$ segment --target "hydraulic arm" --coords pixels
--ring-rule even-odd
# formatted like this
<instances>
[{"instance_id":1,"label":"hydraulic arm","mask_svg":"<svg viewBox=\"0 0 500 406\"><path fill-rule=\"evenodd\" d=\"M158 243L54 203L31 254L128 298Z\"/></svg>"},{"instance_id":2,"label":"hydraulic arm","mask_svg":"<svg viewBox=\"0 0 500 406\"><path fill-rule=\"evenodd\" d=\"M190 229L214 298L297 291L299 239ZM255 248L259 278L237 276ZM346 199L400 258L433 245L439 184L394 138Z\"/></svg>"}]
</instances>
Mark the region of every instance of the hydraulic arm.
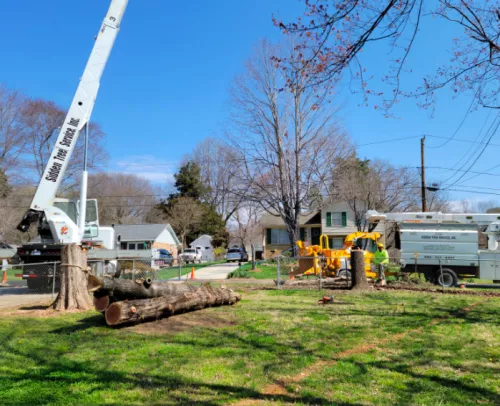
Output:
<instances>
[{"instance_id":1,"label":"hydraulic arm","mask_svg":"<svg viewBox=\"0 0 500 406\"><path fill-rule=\"evenodd\" d=\"M94 106L99 87L102 74L115 41L128 0L112 0L108 11L96 38L95 43L76 92L63 124L60 128L60 132L32 202L30 208L18 226L19 231L27 231L32 223L42 220L42 215L49 224L52 218L57 220L57 240L65 242L80 242L83 234L83 230L79 230L77 225L60 209L53 207L57 192L60 185L81 131L88 124ZM50 229L54 235L53 225Z\"/></svg>"}]
</instances>

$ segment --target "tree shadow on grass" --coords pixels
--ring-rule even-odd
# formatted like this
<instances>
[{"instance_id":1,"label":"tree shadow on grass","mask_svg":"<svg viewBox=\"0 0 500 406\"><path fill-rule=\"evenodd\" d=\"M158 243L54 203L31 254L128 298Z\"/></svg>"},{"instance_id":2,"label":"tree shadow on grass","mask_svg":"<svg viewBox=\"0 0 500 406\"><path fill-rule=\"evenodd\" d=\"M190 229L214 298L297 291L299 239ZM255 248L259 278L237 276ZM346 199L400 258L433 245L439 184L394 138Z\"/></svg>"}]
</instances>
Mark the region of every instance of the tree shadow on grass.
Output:
<instances>
[{"instance_id":1,"label":"tree shadow on grass","mask_svg":"<svg viewBox=\"0 0 500 406\"><path fill-rule=\"evenodd\" d=\"M26 357L26 365L36 362L37 368L28 368L23 371L0 372L0 386L7 391L0 395L0 400L5 404L40 404L65 403L72 404L87 403L91 400L108 404L127 404L126 398L119 402L111 403L106 397L106 392L113 388L123 391L125 397L129 391L140 389L143 399L134 399L134 402L146 402L150 404L172 405L185 404L198 404L204 406L212 406L231 403L241 400L261 400L265 402L278 402L314 404L319 405L332 405L332 400L311 395L279 394L265 394L248 387L212 382L204 382L184 377L171 371L164 374L120 371L99 363L69 359L61 352L52 350L50 360L47 356L47 352L40 348L36 351L23 352L20 348L10 345L6 350L18 357ZM69 393L66 388L76 383L81 387L87 386L88 390L76 393ZM16 399L8 397L7 393L12 385L15 381L15 390L11 396ZM344 405L356 405L353 403L338 403Z\"/></svg>"},{"instance_id":2,"label":"tree shadow on grass","mask_svg":"<svg viewBox=\"0 0 500 406\"><path fill-rule=\"evenodd\" d=\"M494 404L500 404L500 395L494 391L478 386L471 384L460 379L453 379L442 376L432 375L418 372L416 368L427 366L436 360L435 357L423 356L420 350L415 350L407 354L407 352L400 356L391 356L388 361L356 362L352 363L364 372L368 374L370 368L399 373L415 379L409 382L407 389L399 395L400 397L396 403L401 404L410 404L419 403L415 396L423 392L429 391L429 383L440 385L434 390L447 399L450 403L459 402L463 404L467 403L465 399L474 399L469 403L474 403L480 399L490 401ZM488 368L483 365L469 372L480 374L489 369L493 377L498 371L494 368Z\"/></svg>"},{"instance_id":3,"label":"tree shadow on grass","mask_svg":"<svg viewBox=\"0 0 500 406\"><path fill-rule=\"evenodd\" d=\"M106 323L102 315L98 314L91 315L92 316L77 320L74 321L73 324L62 327L57 328L49 332L55 334L69 334L81 331L86 330L93 327L106 327Z\"/></svg>"}]
</instances>

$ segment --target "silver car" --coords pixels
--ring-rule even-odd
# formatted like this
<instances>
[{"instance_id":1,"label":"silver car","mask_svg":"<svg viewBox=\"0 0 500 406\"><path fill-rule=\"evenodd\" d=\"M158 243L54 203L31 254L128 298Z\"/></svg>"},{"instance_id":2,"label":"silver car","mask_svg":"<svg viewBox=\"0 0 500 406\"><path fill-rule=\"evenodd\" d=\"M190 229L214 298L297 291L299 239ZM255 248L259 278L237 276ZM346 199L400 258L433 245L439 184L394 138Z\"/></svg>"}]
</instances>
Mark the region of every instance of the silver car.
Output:
<instances>
[{"instance_id":1,"label":"silver car","mask_svg":"<svg viewBox=\"0 0 500 406\"><path fill-rule=\"evenodd\" d=\"M226 255L226 259L228 263L233 261L238 262L248 262L248 253L242 248L232 248L230 249L229 249Z\"/></svg>"}]
</instances>

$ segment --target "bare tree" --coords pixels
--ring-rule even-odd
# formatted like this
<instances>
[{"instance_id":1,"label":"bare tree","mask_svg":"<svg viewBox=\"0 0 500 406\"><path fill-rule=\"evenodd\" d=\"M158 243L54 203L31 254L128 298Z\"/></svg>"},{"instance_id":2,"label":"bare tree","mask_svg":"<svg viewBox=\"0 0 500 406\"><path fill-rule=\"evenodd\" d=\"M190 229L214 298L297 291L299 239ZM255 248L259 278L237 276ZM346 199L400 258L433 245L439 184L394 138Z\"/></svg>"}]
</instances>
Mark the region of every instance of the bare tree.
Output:
<instances>
[{"instance_id":1,"label":"bare tree","mask_svg":"<svg viewBox=\"0 0 500 406\"><path fill-rule=\"evenodd\" d=\"M28 100L24 105L22 111L21 124L26 142L22 156L24 167L28 170L24 172L27 181L37 183L41 177L59 134L59 130L63 123L66 113L52 102L39 99L37 100ZM89 129L88 167L93 168L99 162L101 162L107 158L107 153L102 143L104 135L99 125L91 122ZM62 190L70 190L78 183L83 164L83 137L80 137L77 143L66 171Z\"/></svg>"},{"instance_id":2,"label":"bare tree","mask_svg":"<svg viewBox=\"0 0 500 406\"><path fill-rule=\"evenodd\" d=\"M148 180L133 174L111 173L98 173L89 175L88 188L88 198L94 198L98 199L99 207L99 218L101 224L139 224L146 221L146 217L157 202L155 198L154 188Z\"/></svg>"},{"instance_id":3,"label":"bare tree","mask_svg":"<svg viewBox=\"0 0 500 406\"><path fill-rule=\"evenodd\" d=\"M249 184L248 199L261 205L263 209L282 218L286 226L291 241L297 241L299 230L299 215L309 208L311 190L324 190L331 182L331 166L337 157L349 153L352 148L347 137L333 125L335 110L326 108L329 96L328 90L308 87L306 79L297 67L290 75L281 69L272 58L281 52L295 52L287 48L281 49L263 41L256 50L255 55L246 65L246 74L235 81L232 90L234 132L228 136L237 154L240 169L239 175L241 182Z\"/></svg>"},{"instance_id":4,"label":"bare tree","mask_svg":"<svg viewBox=\"0 0 500 406\"><path fill-rule=\"evenodd\" d=\"M18 180L16 176L19 172L15 170L21 166L19 158L24 150L25 139L23 130L22 119L22 111L26 101L26 97L18 91L9 89L0 83L0 170L4 171L14 182Z\"/></svg>"},{"instance_id":5,"label":"bare tree","mask_svg":"<svg viewBox=\"0 0 500 406\"><path fill-rule=\"evenodd\" d=\"M450 40L454 42L450 64L442 67L425 79L421 88L407 95L425 97L424 106L433 102L436 90L449 85L455 93L470 91L474 94L476 103L485 107L500 108L497 97L499 91L498 80L500 72L500 15L497 2L486 0L386 0L318 0L305 2L305 17L293 23L285 23L278 20L273 21L287 34L298 35L301 39L298 48L302 50L303 63L307 68L307 75L314 77L315 84L339 80L344 72L350 73L352 78L358 82L366 97L375 93L382 96L385 107L390 108L403 93L400 89L400 75L404 71L424 16L440 17L444 23L450 23L462 31L460 35ZM383 80L393 87L389 97L382 93L370 89L367 82L370 74L362 64L361 52L374 43L386 43L390 49L392 58L390 71L384 73Z\"/></svg>"},{"instance_id":6,"label":"bare tree","mask_svg":"<svg viewBox=\"0 0 500 406\"><path fill-rule=\"evenodd\" d=\"M200 222L203 211L199 202L192 198L188 197L178 197L166 208L166 219L179 237L183 247L187 247L187 236L196 229Z\"/></svg>"},{"instance_id":7,"label":"bare tree","mask_svg":"<svg viewBox=\"0 0 500 406\"><path fill-rule=\"evenodd\" d=\"M231 229L232 238L239 242L240 246L245 247L248 245L254 245L261 242L262 230L260 225L260 221L263 211L260 206L252 202L248 202L241 207L234 213L233 222Z\"/></svg>"},{"instance_id":8,"label":"bare tree","mask_svg":"<svg viewBox=\"0 0 500 406\"><path fill-rule=\"evenodd\" d=\"M365 219L366 210L376 210L380 212L386 212L414 210L419 211L420 199L420 185L419 175L415 170L407 168L395 168L387 162L379 160L372 161L360 159L353 153L349 158L338 160L333 170L334 174L330 199L346 201L354 213L356 226L359 231L374 231L376 224L369 224ZM443 200L438 193L430 193L428 197L430 210L443 208Z\"/></svg>"},{"instance_id":9,"label":"bare tree","mask_svg":"<svg viewBox=\"0 0 500 406\"><path fill-rule=\"evenodd\" d=\"M235 151L228 145L216 138L210 137L197 144L190 157L191 160L197 163L201 170L202 181L208 188L208 194L202 198L208 203L216 208L217 212L222 215L226 223L241 206L245 199L248 188L247 184L242 184L241 179L237 177L238 168L238 164Z\"/></svg>"},{"instance_id":10,"label":"bare tree","mask_svg":"<svg viewBox=\"0 0 500 406\"><path fill-rule=\"evenodd\" d=\"M498 208L500 205L499 201L491 200L484 200L462 199L461 201L455 202L452 208L454 212L463 213L489 213L493 209Z\"/></svg>"}]
</instances>

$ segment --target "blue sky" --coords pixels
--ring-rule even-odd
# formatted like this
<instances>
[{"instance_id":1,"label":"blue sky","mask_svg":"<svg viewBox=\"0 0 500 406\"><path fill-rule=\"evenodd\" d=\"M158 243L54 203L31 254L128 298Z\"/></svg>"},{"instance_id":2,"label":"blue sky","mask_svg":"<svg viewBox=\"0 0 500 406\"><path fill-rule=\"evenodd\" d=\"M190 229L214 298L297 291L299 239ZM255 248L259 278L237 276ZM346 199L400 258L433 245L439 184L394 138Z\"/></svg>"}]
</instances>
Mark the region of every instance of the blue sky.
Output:
<instances>
[{"instance_id":1,"label":"blue sky","mask_svg":"<svg viewBox=\"0 0 500 406\"><path fill-rule=\"evenodd\" d=\"M161 183L170 177L180 159L204 138L218 133L228 115L228 88L234 76L243 71L243 63L251 54L253 46L264 36L277 41L283 38L270 21L273 13L289 20L302 13L303 3L293 0L196 0L181 2L166 0L130 0L115 47L103 77L93 116L107 134L107 145L112 160L106 165L111 170L137 170L153 181ZM64 108L69 106L93 43L93 39L109 4L107 0L65 1L3 0L0 18L0 33L2 40L0 80L11 87L21 89L31 96L51 99ZM343 106L340 115L341 123L358 145L425 134L449 137L455 132L470 104L470 94L452 100L448 91L440 93L434 118L426 111L418 108L413 100L405 100L393 110L394 118L387 119L372 107L358 107L362 100L342 86L338 89L337 104ZM421 79L450 57L445 52L454 33L452 27L429 20L424 25L409 62L414 71L405 77L405 88L412 89ZM361 157L388 159L395 165L420 166L419 138L411 138L404 141L359 147ZM454 173L433 167L452 168L478 144L451 142L443 148L427 148L428 181L444 179ZM474 140L487 116L487 111L477 111L470 115L455 138ZM369 71L377 75L382 73L390 56L383 47L366 50L364 57ZM500 146L490 146L472 170L480 172L494 167ZM496 188L499 177L482 175L470 181L468 185ZM444 140L429 138L426 144L430 147L440 145ZM479 199L495 199L500 196L474 194ZM469 193L452 193L455 199L470 197ZM491 142L500 144L496 135Z\"/></svg>"}]
</instances>

